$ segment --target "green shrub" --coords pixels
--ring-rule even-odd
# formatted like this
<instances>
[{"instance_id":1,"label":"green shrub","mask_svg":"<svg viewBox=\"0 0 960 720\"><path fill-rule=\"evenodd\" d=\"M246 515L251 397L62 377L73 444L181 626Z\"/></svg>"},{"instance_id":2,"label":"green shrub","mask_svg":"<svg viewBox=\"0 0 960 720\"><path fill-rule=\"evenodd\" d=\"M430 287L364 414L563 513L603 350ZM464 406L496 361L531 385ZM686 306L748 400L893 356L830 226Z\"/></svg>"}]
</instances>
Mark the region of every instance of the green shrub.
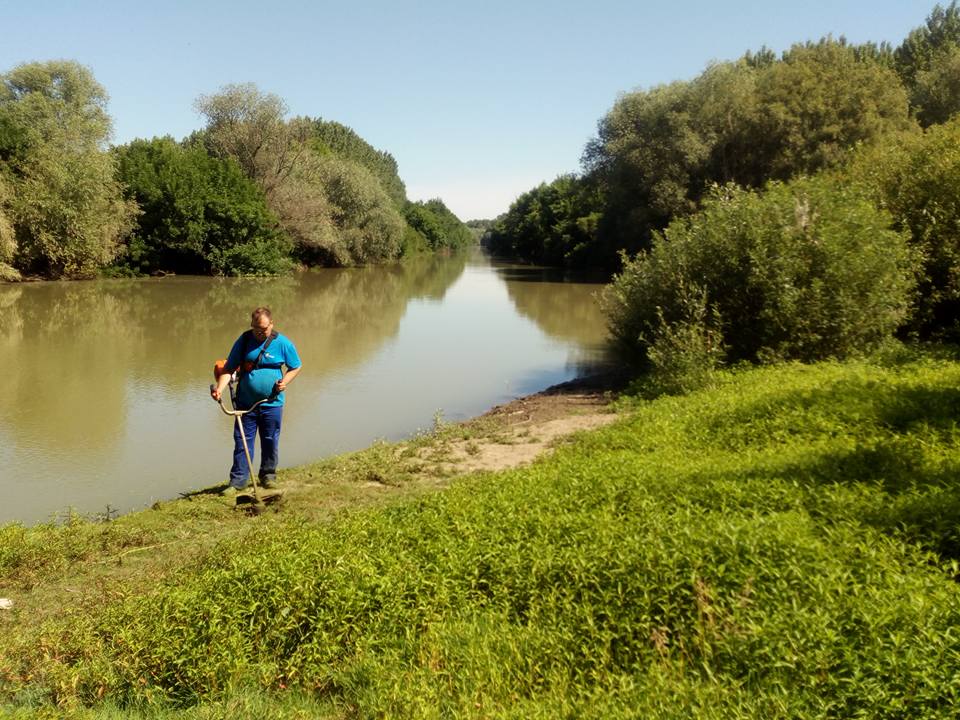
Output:
<instances>
[{"instance_id":1,"label":"green shrub","mask_svg":"<svg viewBox=\"0 0 960 720\"><path fill-rule=\"evenodd\" d=\"M708 385L712 372L721 364L724 351L721 332L715 318L708 318L705 292L698 287L681 294L680 301L684 308L682 317L676 323L668 323L660 312L659 317L659 327L655 330L648 352L652 372L644 380L655 396L664 393L683 393L702 388Z\"/></svg>"},{"instance_id":2,"label":"green shrub","mask_svg":"<svg viewBox=\"0 0 960 720\"><path fill-rule=\"evenodd\" d=\"M408 258L423 253L429 252L431 249L429 243L422 233L407 224L404 228L401 244L401 257Z\"/></svg>"},{"instance_id":3,"label":"green shrub","mask_svg":"<svg viewBox=\"0 0 960 720\"><path fill-rule=\"evenodd\" d=\"M651 346L668 328L691 322L689 300L692 289L703 294L704 314L722 335L726 361L788 359L812 360L829 357L842 357L861 352L890 336L905 316L913 288L916 259L909 251L904 236L889 229L889 217L841 182L822 176L784 184L772 183L762 193L730 187L716 188L695 216L675 221L655 239L653 248L630 261L605 294L605 307L613 335L628 358L649 363Z\"/></svg>"},{"instance_id":4,"label":"green shrub","mask_svg":"<svg viewBox=\"0 0 960 720\"><path fill-rule=\"evenodd\" d=\"M0 584L8 588L29 588L49 574L64 572L76 562L100 551L144 544L151 535L149 531L136 527L129 523L99 522L71 514L62 518L62 522L41 524L28 527L15 523L0 526Z\"/></svg>"}]
</instances>

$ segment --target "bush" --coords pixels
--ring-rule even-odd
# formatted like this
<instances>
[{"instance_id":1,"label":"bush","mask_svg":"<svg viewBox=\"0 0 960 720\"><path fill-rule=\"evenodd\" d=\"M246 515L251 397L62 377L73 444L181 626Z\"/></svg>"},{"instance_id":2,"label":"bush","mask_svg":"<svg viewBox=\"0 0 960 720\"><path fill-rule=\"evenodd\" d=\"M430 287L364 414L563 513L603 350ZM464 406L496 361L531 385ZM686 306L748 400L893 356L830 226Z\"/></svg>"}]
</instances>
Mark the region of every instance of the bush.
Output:
<instances>
[{"instance_id":1,"label":"bush","mask_svg":"<svg viewBox=\"0 0 960 720\"><path fill-rule=\"evenodd\" d=\"M709 318L705 293L702 288L693 288L681 294L682 318L674 323L668 323L660 311L659 316L659 326L655 332L648 350L648 355L652 368L650 375L646 378L647 388L657 395L664 393L686 393L708 385L712 371L721 364L724 351L721 332L715 317Z\"/></svg>"},{"instance_id":2,"label":"bush","mask_svg":"<svg viewBox=\"0 0 960 720\"><path fill-rule=\"evenodd\" d=\"M654 359L650 352L656 341L691 320L690 297L703 293L703 318L710 318L714 326L698 331L706 338L717 329L726 347L724 357L727 361L789 359L809 361L829 357L845 357L865 350L891 335L907 313L917 262L903 235L889 229L890 219L853 190L829 177L819 177L769 185L764 192L746 191L730 186L715 189L695 216L672 222L662 235L656 233L653 248L625 264L625 268L606 292L604 302L612 334L629 359L643 363Z\"/></svg>"}]
</instances>

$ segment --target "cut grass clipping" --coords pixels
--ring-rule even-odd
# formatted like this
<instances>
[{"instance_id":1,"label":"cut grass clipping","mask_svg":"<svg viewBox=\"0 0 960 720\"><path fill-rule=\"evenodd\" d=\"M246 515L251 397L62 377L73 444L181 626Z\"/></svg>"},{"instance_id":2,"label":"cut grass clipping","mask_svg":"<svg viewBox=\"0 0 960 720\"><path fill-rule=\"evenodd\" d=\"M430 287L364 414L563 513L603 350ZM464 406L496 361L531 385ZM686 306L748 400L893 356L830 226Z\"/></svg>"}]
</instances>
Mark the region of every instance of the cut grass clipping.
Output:
<instances>
[{"instance_id":1,"label":"cut grass clipping","mask_svg":"<svg viewBox=\"0 0 960 720\"><path fill-rule=\"evenodd\" d=\"M331 713L360 717L953 717L960 704L960 592L955 581L960 544L960 365L926 358L885 367L863 363L773 367L723 375L716 389L639 404L618 424L584 436L529 468L462 481L447 491L384 509L352 513L326 525L288 519L266 526L241 546L228 546L145 596L130 597L103 608L80 608L2 651L2 687L11 706L85 705L155 712L178 707L193 713L261 692L299 707L311 697Z\"/></svg>"}]
</instances>

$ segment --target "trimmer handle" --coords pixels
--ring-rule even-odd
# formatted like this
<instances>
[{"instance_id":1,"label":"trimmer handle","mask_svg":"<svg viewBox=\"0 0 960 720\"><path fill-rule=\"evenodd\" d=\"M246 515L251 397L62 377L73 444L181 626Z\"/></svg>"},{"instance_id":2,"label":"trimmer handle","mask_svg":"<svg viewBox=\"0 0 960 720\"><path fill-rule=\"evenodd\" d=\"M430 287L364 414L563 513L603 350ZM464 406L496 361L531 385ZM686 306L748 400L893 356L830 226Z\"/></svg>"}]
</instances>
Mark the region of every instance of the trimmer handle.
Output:
<instances>
[{"instance_id":1,"label":"trimmer handle","mask_svg":"<svg viewBox=\"0 0 960 720\"><path fill-rule=\"evenodd\" d=\"M222 411L226 414L232 416L241 416L251 411L263 403L277 399L275 394L267 398L262 399L258 401L245 410L235 410L231 411L226 409L223 404L223 399L222 397L217 401ZM216 387L216 385L211 384L211 395L212 397L212 392Z\"/></svg>"}]
</instances>

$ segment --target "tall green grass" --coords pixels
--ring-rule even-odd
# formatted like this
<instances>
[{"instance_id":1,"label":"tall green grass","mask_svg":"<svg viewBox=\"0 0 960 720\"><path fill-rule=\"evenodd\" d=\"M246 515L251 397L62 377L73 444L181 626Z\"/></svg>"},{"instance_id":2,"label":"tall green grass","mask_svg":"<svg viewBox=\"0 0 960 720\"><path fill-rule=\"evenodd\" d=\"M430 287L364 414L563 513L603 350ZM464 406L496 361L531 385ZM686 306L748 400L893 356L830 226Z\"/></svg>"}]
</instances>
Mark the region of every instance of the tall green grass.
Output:
<instances>
[{"instance_id":1,"label":"tall green grass","mask_svg":"<svg viewBox=\"0 0 960 720\"><path fill-rule=\"evenodd\" d=\"M252 531L243 547L228 546L146 596L126 598L106 608L85 607L0 655L0 682L9 702L25 707L90 705L158 713L185 707L190 716L250 693L308 693L333 714L355 717L752 717L953 718L960 704L960 589L956 586L960 514L960 365L930 358L883 366L866 363L777 366L722 375L717 387L687 396L638 403L617 425L585 435L529 468L464 480L443 493L384 509L350 514L326 526L294 520Z\"/></svg>"}]
</instances>

